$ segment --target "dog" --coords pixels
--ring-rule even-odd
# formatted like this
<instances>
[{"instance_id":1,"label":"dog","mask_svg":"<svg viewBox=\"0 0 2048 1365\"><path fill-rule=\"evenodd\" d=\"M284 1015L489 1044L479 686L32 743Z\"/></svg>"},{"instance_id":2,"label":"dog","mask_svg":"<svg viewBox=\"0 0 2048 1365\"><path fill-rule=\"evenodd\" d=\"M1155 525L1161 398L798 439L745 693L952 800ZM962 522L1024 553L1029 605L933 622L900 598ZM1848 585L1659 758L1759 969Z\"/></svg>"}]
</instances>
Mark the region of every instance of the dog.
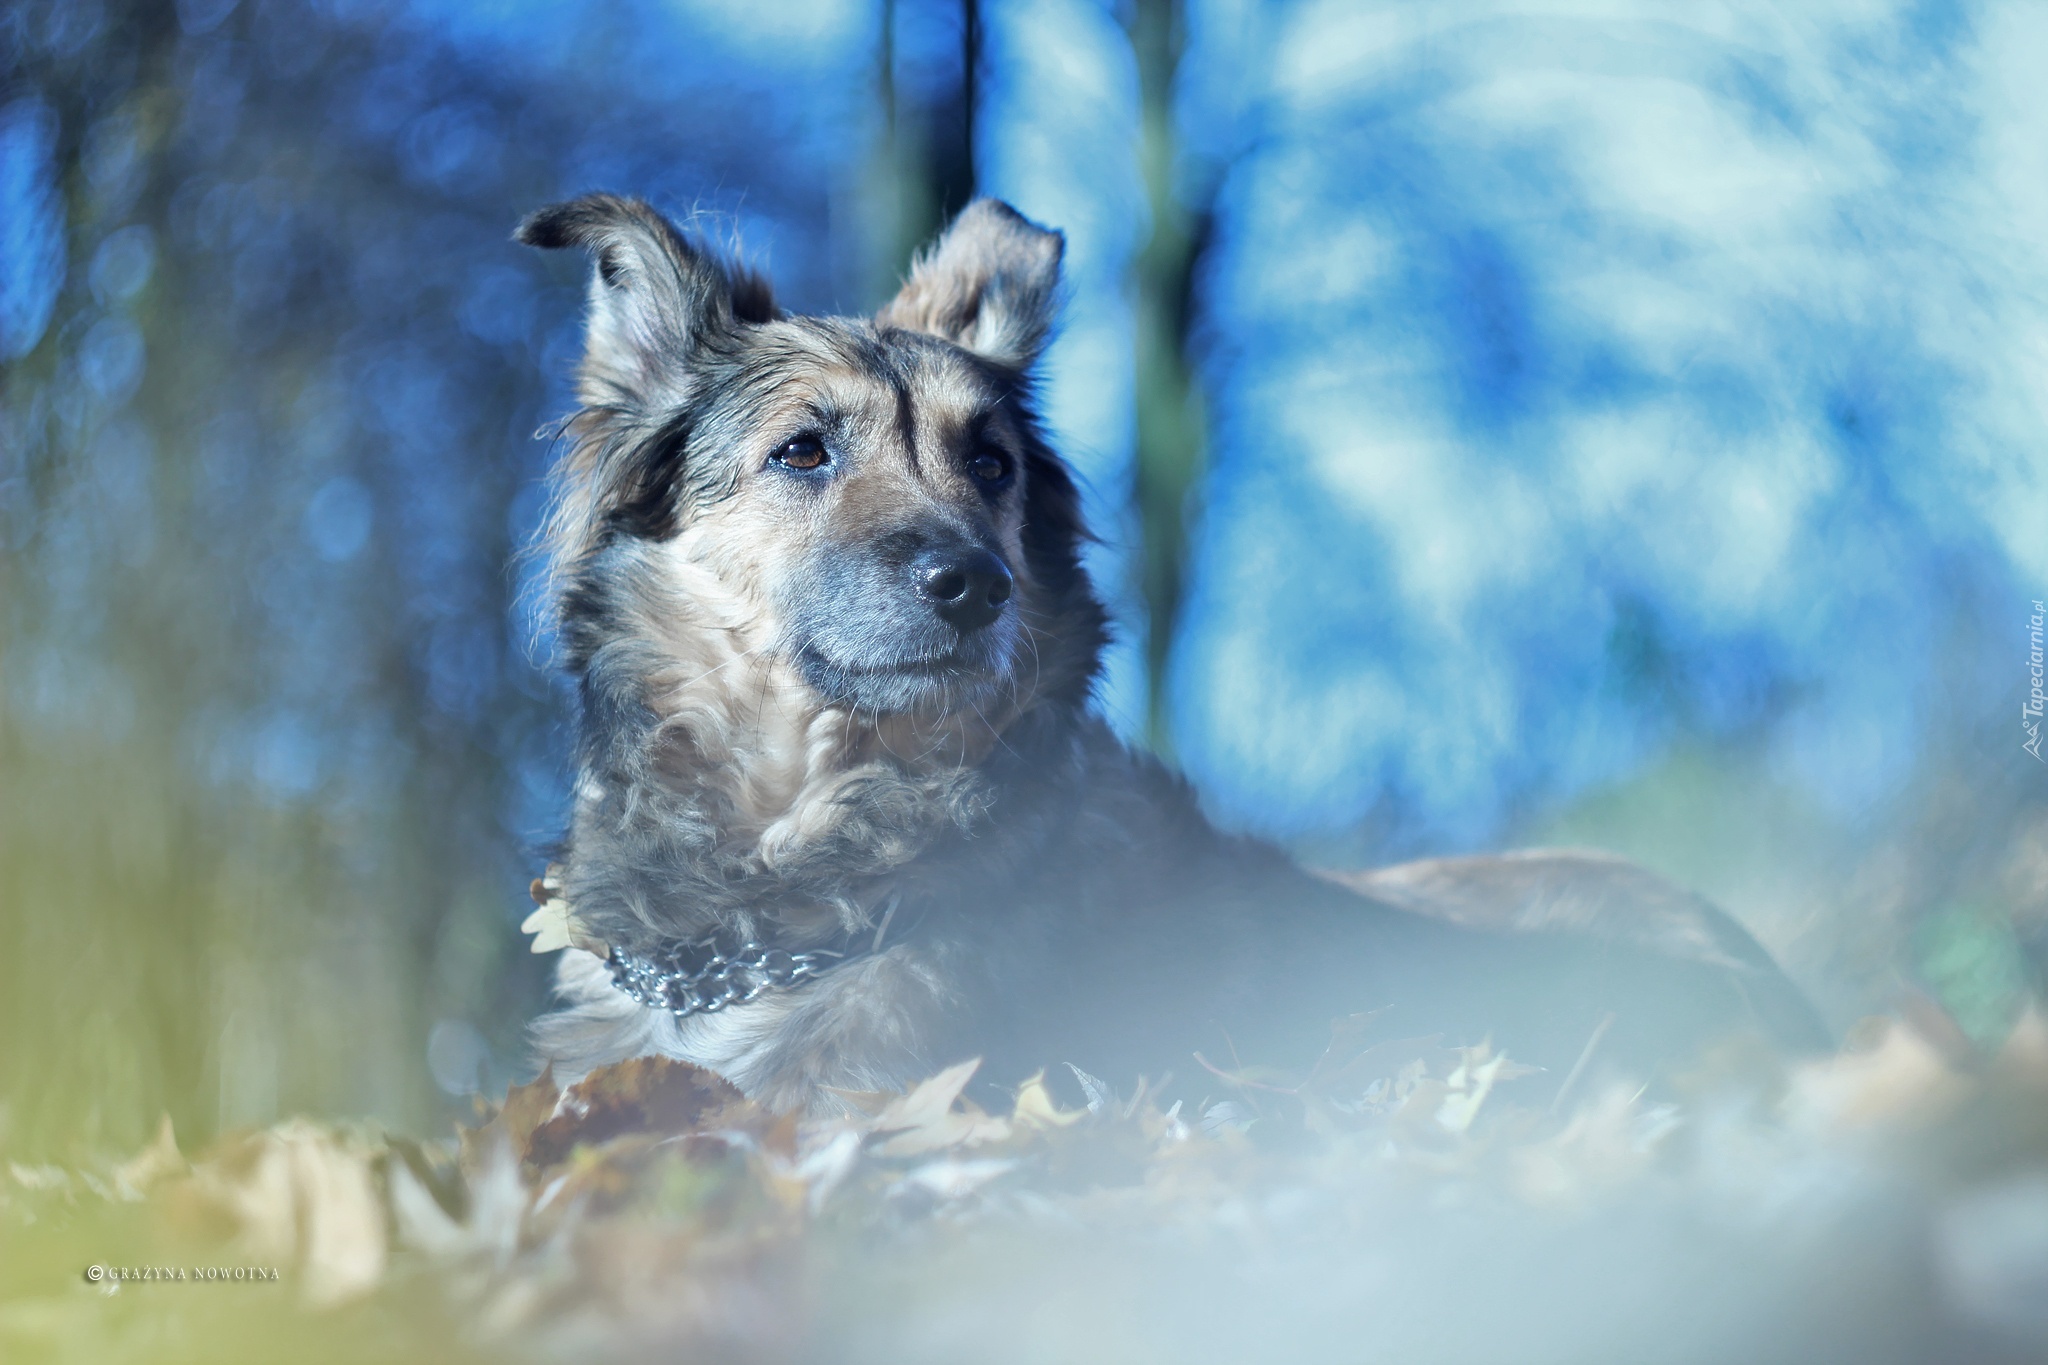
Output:
<instances>
[{"instance_id":1,"label":"dog","mask_svg":"<svg viewBox=\"0 0 2048 1365\"><path fill-rule=\"evenodd\" d=\"M1032 370L1054 324L1064 239L990 198L971 203L916 262L899 294L873 318L794 316L776 307L770 287L635 199L593 194L532 213L516 240L591 254L586 344L542 538L563 666L577 688L579 745L568 836L536 896L559 929L558 1009L532 1026L538 1052L565 1082L624 1058L657 1053L707 1067L775 1110L829 1111L844 1093L897 1090L955 1061L978 1056L992 1085L1063 1063L1120 1082L1186 1073L1197 1049L1276 1065L1314 1056L1334 1018L1392 1007L1403 1033L1494 1044L1560 1080L1600 1041L1601 1062L1644 1074L1743 1029L1791 1050L1828 1042L1808 1002L1750 936L1718 909L1617 858L1571 851L1443 860L1344 876L1309 873L1273 846L1215 829L1182 779L1120 742L1088 707L1107 621L1079 558L1088 535L1074 478L1050 447L1034 408Z\"/></svg>"}]
</instances>

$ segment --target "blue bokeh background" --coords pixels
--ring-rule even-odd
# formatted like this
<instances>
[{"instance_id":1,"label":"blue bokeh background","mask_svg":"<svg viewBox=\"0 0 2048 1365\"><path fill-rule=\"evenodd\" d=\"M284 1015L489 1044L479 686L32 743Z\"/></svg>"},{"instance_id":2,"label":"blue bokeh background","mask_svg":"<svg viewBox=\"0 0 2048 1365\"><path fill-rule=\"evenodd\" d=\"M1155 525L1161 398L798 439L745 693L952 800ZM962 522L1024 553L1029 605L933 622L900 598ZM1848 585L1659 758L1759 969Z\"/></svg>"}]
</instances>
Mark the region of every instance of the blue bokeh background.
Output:
<instances>
[{"instance_id":1,"label":"blue bokeh background","mask_svg":"<svg viewBox=\"0 0 2048 1365\"><path fill-rule=\"evenodd\" d=\"M1845 817L1880 811L1909 787L1938 732L2010 713L2017 743L2015 633L1959 641L1955 623L1977 602L1997 603L2019 627L2048 572L2039 373L2042 125L2023 74L2043 48L2038 16L2024 7L1720 7L1682 24L1572 12L1484 14L1477 6L1383 15L1335 6L1216 17L1211 41L1269 76L1213 138L1224 229L1211 272L1207 378L1216 397L1217 455L1197 590L1176 664L1176 718L1193 768L1231 809L1283 829L1354 813L1391 791L1453 838L1487 838L1505 808L1629 775L1683 737L1761 733L1774 772ZM1219 62L1204 103L1241 93Z\"/></svg>"}]
</instances>

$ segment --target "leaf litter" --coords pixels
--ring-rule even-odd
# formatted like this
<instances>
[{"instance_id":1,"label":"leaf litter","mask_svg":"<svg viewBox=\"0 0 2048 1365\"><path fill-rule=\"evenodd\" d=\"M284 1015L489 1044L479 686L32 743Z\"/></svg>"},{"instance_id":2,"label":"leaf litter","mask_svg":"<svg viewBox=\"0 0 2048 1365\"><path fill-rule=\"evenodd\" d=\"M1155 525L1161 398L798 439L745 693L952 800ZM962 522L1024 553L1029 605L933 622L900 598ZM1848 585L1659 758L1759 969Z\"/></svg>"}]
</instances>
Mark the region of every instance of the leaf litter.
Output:
<instances>
[{"instance_id":1,"label":"leaf litter","mask_svg":"<svg viewBox=\"0 0 2048 1365\"><path fill-rule=\"evenodd\" d=\"M177 1265L248 1264L281 1268L253 1319L222 1319L219 1296L47 1275L0 1298L0 1359L260 1359L317 1340L326 1359L848 1361L2040 1360L2048 1357L2048 1023L2029 1013L1998 1052L1984 1054L1920 1019L1872 1021L1839 1054L1790 1067L1739 1046L1710 1055L1655 1100L1623 1083L1588 1084L1548 1110L1515 1097L1527 1069L1490 1046L1446 1047L1440 1038L1386 1038L1375 1015L1337 1021L1325 1052L1300 1076L1202 1062L1214 1092L1190 1109L1071 1070L1086 1107L1063 1106L1041 1073L992 1110L967 1095L977 1063L949 1067L900 1094L841 1094L835 1117L773 1116L711 1072L659 1057L599 1069L565 1090L543 1073L446 1140L296 1119L184 1154L167 1122L143 1151L98 1169L12 1164L0 1184L12 1265L101 1238L91 1255Z\"/></svg>"}]
</instances>

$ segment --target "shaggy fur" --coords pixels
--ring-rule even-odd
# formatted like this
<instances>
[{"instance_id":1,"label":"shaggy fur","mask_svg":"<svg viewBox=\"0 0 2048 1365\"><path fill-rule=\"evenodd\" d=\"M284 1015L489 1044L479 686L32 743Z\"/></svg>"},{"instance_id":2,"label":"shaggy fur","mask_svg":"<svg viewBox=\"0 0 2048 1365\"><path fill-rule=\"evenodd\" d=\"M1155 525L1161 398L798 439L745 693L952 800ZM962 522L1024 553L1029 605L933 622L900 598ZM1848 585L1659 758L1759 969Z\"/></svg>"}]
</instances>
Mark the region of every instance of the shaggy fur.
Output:
<instances>
[{"instance_id":1,"label":"shaggy fur","mask_svg":"<svg viewBox=\"0 0 2048 1365\"><path fill-rule=\"evenodd\" d=\"M643 203L600 195L541 210L519 228L522 242L591 252L588 339L546 541L566 668L580 687L579 779L561 878L567 899L597 939L634 952L723 930L798 949L872 931L874 949L798 989L680 1022L620 994L595 955L567 951L557 982L566 1007L535 1026L558 1077L652 1051L706 1065L779 1108L832 1104L831 1089L890 1089L971 1054L1001 1083L1063 1061L1123 1082L1188 1066L1195 1048L1282 1064L1312 1057L1333 1015L1395 1004L1405 1032L1495 1038L1562 1075L1609 1012L1617 1018L1604 1054L1643 1067L1745 1024L1793 1045L1823 1040L1804 1001L1732 920L1623 863L1572 854L1417 865L1340 884L1302 872L1272 848L1216 832L1176 777L1119 744L1086 708L1105 623L1083 571L1077 491L1034 416L1029 373L1052 324L1063 241L992 200L969 206L874 320L786 316L761 281L722 262Z\"/></svg>"}]
</instances>

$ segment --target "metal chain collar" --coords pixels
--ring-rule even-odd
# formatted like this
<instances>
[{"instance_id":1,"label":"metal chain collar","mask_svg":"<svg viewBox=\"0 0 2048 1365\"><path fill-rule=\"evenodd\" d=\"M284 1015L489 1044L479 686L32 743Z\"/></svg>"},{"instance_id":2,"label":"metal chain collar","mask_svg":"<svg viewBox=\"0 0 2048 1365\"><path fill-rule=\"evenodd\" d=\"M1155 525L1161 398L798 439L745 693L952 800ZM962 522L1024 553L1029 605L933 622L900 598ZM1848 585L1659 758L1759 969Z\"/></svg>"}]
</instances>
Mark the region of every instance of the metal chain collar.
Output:
<instances>
[{"instance_id":1,"label":"metal chain collar","mask_svg":"<svg viewBox=\"0 0 2048 1365\"><path fill-rule=\"evenodd\" d=\"M767 990L787 988L817 976L849 954L827 950L794 952L749 941L727 950L714 941L671 945L647 956L612 948L608 964L616 987L646 1007L665 1010L678 1019L751 1002Z\"/></svg>"}]
</instances>

